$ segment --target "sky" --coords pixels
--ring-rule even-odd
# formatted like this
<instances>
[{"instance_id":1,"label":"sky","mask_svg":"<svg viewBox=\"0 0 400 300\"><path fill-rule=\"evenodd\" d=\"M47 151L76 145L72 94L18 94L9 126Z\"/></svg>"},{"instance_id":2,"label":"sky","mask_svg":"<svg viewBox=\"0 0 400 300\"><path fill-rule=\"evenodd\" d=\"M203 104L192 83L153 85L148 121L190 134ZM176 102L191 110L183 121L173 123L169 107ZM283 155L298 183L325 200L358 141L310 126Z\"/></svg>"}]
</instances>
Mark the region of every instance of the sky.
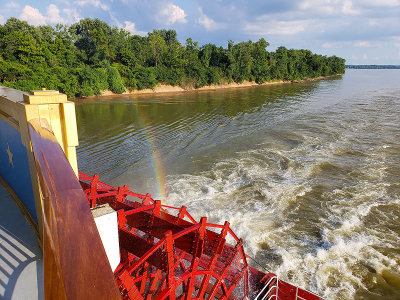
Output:
<instances>
[{"instance_id":1,"label":"sky","mask_svg":"<svg viewBox=\"0 0 400 300\"><path fill-rule=\"evenodd\" d=\"M251 40L255 42L263 37L270 45L266 50L273 51L280 46L297 49L308 49L315 53L329 56L336 55L346 59L346 64L393 64L400 65L400 0L192 0L51 0L0 0L0 25L12 16L26 21L32 25L41 25L72 24L84 18L98 18L111 26L115 26L143 36L155 29L173 29L177 31L179 41L184 44L189 37L198 42L200 46L209 43L227 47L228 41L238 42Z\"/></svg>"}]
</instances>

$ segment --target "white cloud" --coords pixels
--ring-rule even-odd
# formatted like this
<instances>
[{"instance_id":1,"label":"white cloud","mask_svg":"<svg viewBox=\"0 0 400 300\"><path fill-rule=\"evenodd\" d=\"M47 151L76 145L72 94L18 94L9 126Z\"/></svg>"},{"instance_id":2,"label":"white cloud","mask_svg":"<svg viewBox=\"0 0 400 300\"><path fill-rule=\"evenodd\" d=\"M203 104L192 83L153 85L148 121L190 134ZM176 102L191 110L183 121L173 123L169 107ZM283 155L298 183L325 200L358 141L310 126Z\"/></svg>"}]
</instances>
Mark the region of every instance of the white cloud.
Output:
<instances>
[{"instance_id":1,"label":"white cloud","mask_svg":"<svg viewBox=\"0 0 400 300\"><path fill-rule=\"evenodd\" d=\"M110 13L110 17L112 21L116 24L117 27L125 30L129 32L134 35L146 36L147 34L147 32L138 30L136 28L136 24L130 21L124 21L124 24L121 23L113 14L114 13Z\"/></svg>"},{"instance_id":2,"label":"white cloud","mask_svg":"<svg viewBox=\"0 0 400 300\"><path fill-rule=\"evenodd\" d=\"M370 6L379 7L393 7L400 6L400 0L363 0L363 3Z\"/></svg>"},{"instance_id":3,"label":"white cloud","mask_svg":"<svg viewBox=\"0 0 400 300\"><path fill-rule=\"evenodd\" d=\"M15 9L15 10L20 8L20 5L19 4L12 1L12 2L7 3L6 6L7 9Z\"/></svg>"},{"instance_id":4,"label":"white cloud","mask_svg":"<svg viewBox=\"0 0 400 300\"><path fill-rule=\"evenodd\" d=\"M213 19L209 18L208 16L204 14L201 8L199 8L200 17L198 19L198 23L203 26L206 30L210 31L215 30L221 27L220 25L216 23Z\"/></svg>"},{"instance_id":5,"label":"white cloud","mask_svg":"<svg viewBox=\"0 0 400 300\"><path fill-rule=\"evenodd\" d=\"M133 34L135 34L136 30L136 27L134 23L129 21L125 21L124 24L125 26L123 28L128 31L132 33Z\"/></svg>"},{"instance_id":6,"label":"white cloud","mask_svg":"<svg viewBox=\"0 0 400 300\"><path fill-rule=\"evenodd\" d=\"M362 58L365 60L369 58L368 57L367 54L363 54Z\"/></svg>"},{"instance_id":7,"label":"white cloud","mask_svg":"<svg viewBox=\"0 0 400 300\"><path fill-rule=\"evenodd\" d=\"M299 4L298 8L302 11L308 14L312 14L320 16L320 17L326 15L332 16L333 15L340 16L344 14L347 15L360 15L361 13L360 7L365 7L365 0L354 0L356 1L348 0L304 0ZM373 1L377 3L382 0L366 0L369 1ZM385 0L388 1L400 1L400 0Z\"/></svg>"},{"instance_id":8,"label":"white cloud","mask_svg":"<svg viewBox=\"0 0 400 300\"><path fill-rule=\"evenodd\" d=\"M66 22L60 15L60 11L58 7L54 4L50 4L47 8L46 13L48 23L52 24L56 24L60 23L65 24Z\"/></svg>"},{"instance_id":9,"label":"white cloud","mask_svg":"<svg viewBox=\"0 0 400 300\"><path fill-rule=\"evenodd\" d=\"M96 8L100 8L105 11L108 11L109 9L109 7L105 4L98 0L79 0L74 2L74 4L75 4L82 7L85 6L91 6Z\"/></svg>"},{"instance_id":10,"label":"white cloud","mask_svg":"<svg viewBox=\"0 0 400 300\"><path fill-rule=\"evenodd\" d=\"M332 48L336 45L335 44L330 42L326 42L322 44L322 48Z\"/></svg>"},{"instance_id":11,"label":"white cloud","mask_svg":"<svg viewBox=\"0 0 400 300\"><path fill-rule=\"evenodd\" d=\"M41 14L39 10L28 5L26 5L23 9L21 15L20 13L19 19L24 20L22 21L27 21L29 24L37 26L40 25L45 25L46 23L46 17Z\"/></svg>"},{"instance_id":12,"label":"white cloud","mask_svg":"<svg viewBox=\"0 0 400 300\"><path fill-rule=\"evenodd\" d=\"M397 49L398 47L398 55L400 59L400 36L398 37L394 37L394 41L395 41L394 45Z\"/></svg>"},{"instance_id":13,"label":"white cloud","mask_svg":"<svg viewBox=\"0 0 400 300\"><path fill-rule=\"evenodd\" d=\"M335 8L332 4L332 0L306 0L302 2L301 2L299 6L300 10L307 11L309 12L310 10L319 14L327 15L331 15L335 12Z\"/></svg>"},{"instance_id":14,"label":"white cloud","mask_svg":"<svg viewBox=\"0 0 400 300\"><path fill-rule=\"evenodd\" d=\"M371 47L371 42L367 41L355 41L353 44L354 47Z\"/></svg>"},{"instance_id":15,"label":"white cloud","mask_svg":"<svg viewBox=\"0 0 400 300\"><path fill-rule=\"evenodd\" d=\"M41 14L39 10L28 5L23 8L22 12L19 17L22 20L26 21L30 24L36 26L49 24L54 25L59 23L64 24L70 24L76 22L80 20L79 14L75 8L71 9L64 8L63 11L66 17L65 18L60 15L60 9L54 4L49 4L46 9L46 15Z\"/></svg>"},{"instance_id":16,"label":"white cloud","mask_svg":"<svg viewBox=\"0 0 400 300\"><path fill-rule=\"evenodd\" d=\"M359 15L361 13L360 11L353 8L353 2L350 0L344 0L343 3L342 8L342 12L343 14L354 15Z\"/></svg>"},{"instance_id":17,"label":"white cloud","mask_svg":"<svg viewBox=\"0 0 400 300\"><path fill-rule=\"evenodd\" d=\"M379 25L380 21L379 19L369 18L368 21L368 25L371 26L375 26Z\"/></svg>"},{"instance_id":18,"label":"white cloud","mask_svg":"<svg viewBox=\"0 0 400 300\"><path fill-rule=\"evenodd\" d=\"M253 34L260 35L293 35L305 31L310 21L306 20L294 21L286 21L272 20L263 17L258 19L255 23L248 23L244 28L245 31Z\"/></svg>"},{"instance_id":19,"label":"white cloud","mask_svg":"<svg viewBox=\"0 0 400 300\"><path fill-rule=\"evenodd\" d=\"M4 24L4 20L5 22L4 16L0 15L0 24Z\"/></svg>"},{"instance_id":20,"label":"white cloud","mask_svg":"<svg viewBox=\"0 0 400 300\"><path fill-rule=\"evenodd\" d=\"M69 9L64 7L63 12L66 16L66 23L69 24L73 23L78 22L81 18L76 8Z\"/></svg>"},{"instance_id":21,"label":"white cloud","mask_svg":"<svg viewBox=\"0 0 400 300\"><path fill-rule=\"evenodd\" d=\"M385 46L385 42L379 41L375 41L357 40L352 43L353 48L354 47L365 48L381 48Z\"/></svg>"},{"instance_id":22,"label":"white cloud","mask_svg":"<svg viewBox=\"0 0 400 300\"><path fill-rule=\"evenodd\" d=\"M69 0L57 0L58 3L63 5L66 6L70 6L70 4Z\"/></svg>"},{"instance_id":23,"label":"white cloud","mask_svg":"<svg viewBox=\"0 0 400 300\"><path fill-rule=\"evenodd\" d=\"M322 43L321 47L325 49L329 49L332 48L336 49L346 47L350 44L347 42L342 42L332 41L330 42L326 42Z\"/></svg>"},{"instance_id":24,"label":"white cloud","mask_svg":"<svg viewBox=\"0 0 400 300\"><path fill-rule=\"evenodd\" d=\"M186 15L183 9L182 9L178 6L171 3L168 3L167 5L162 8L156 18L157 18L159 22L163 23L166 25L171 25L178 22L179 23L185 23L187 22L186 17Z\"/></svg>"},{"instance_id":25,"label":"white cloud","mask_svg":"<svg viewBox=\"0 0 400 300\"><path fill-rule=\"evenodd\" d=\"M130 21L125 21L124 23L124 27L123 25L122 28L128 31L132 34L134 35L138 35L145 36L147 33L143 31L138 31L136 28L136 24Z\"/></svg>"}]
</instances>

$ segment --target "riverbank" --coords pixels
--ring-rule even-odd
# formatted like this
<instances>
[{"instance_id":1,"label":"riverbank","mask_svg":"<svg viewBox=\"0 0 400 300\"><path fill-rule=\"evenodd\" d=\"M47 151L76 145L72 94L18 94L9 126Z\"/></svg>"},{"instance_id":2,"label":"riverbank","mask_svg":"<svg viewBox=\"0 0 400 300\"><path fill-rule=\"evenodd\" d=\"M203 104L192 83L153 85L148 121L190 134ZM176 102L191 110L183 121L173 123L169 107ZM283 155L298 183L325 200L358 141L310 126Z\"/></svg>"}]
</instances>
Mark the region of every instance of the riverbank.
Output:
<instances>
[{"instance_id":1,"label":"riverbank","mask_svg":"<svg viewBox=\"0 0 400 300\"><path fill-rule=\"evenodd\" d=\"M125 95L144 95L148 94L181 93L203 91L210 91L224 89L240 88L267 85L279 84L288 83L284 81L274 81L268 82L261 84L254 82L245 81L241 83L236 83L234 82L230 83L218 84L210 85L199 88L183 88L179 86L174 86L166 84L159 84L152 89L145 89L139 90L127 91L121 94L116 94L109 90L105 90L101 92L101 95L93 96L92 97L112 96Z\"/></svg>"},{"instance_id":2,"label":"riverbank","mask_svg":"<svg viewBox=\"0 0 400 300\"><path fill-rule=\"evenodd\" d=\"M115 97L123 95L125 96L136 95L166 94L177 93L183 93L205 91L209 91L225 89L230 89L243 88L263 86L271 85L284 84L290 84L306 82L315 81L327 78L339 76L344 74L335 74L337 75L322 76L314 78L308 78L301 80L286 81L284 80L276 80L263 83L259 84L255 82L245 81L241 83L232 82L230 83L215 84L201 87L202 88L183 88L179 86L174 86L166 84L159 84L152 89L144 89L140 90L126 91L120 94L115 93L109 90L103 90L100 95L96 95L88 97L73 98L76 100L81 100L97 98L106 97Z\"/></svg>"}]
</instances>

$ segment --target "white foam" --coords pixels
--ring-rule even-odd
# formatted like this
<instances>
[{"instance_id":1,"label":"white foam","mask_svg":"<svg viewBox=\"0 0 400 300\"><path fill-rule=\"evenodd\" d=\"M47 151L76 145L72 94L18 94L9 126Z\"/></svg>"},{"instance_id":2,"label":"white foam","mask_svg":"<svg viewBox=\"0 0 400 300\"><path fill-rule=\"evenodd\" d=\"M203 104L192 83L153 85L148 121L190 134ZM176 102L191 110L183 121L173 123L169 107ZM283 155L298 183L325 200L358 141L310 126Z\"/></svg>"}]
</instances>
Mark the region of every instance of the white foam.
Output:
<instances>
[{"instance_id":1,"label":"white foam","mask_svg":"<svg viewBox=\"0 0 400 300\"><path fill-rule=\"evenodd\" d=\"M374 289L379 284L378 275L387 270L400 274L400 258L383 249L398 249L398 233L389 228L399 217L400 193L393 192L388 174L392 163L398 163L387 150L385 135L375 137L371 141L370 126L375 116L363 115L365 108L351 107L362 112L351 118L339 109L333 119L326 115L321 128L308 128L303 119L276 129L279 134L274 141L260 142L256 148L238 153L233 157L214 164L210 169L194 175L177 175L168 177L168 203L174 205L186 205L196 218L205 215L215 222L229 221L237 235L244 238L246 251L249 255L259 257L266 267L280 276L302 287L310 289L328 299L348 299L357 297L360 292ZM295 134L300 143L290 146L285 145L285 132L289 138ZM267 252L273 254L274 259L262 257Z\"/></svg>"}]
</instances>

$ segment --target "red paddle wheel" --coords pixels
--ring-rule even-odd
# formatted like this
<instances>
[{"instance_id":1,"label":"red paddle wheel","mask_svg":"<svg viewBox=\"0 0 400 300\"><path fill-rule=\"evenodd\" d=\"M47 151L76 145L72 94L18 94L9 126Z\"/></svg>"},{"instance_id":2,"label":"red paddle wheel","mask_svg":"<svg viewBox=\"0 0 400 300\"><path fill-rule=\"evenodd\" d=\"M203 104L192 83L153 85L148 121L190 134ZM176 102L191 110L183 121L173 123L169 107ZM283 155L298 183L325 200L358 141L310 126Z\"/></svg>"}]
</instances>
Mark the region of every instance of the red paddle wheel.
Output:
<instances>
[{"instance_id":1,"label":"red paddle wheel","mask_svg":"<svg viewBox=\"0 0 400 300\"><path fill-rule=\"evenodd\" d=\"M97 175L91 177L80 172L80 180L91 208L107 203L118 213L118 226L121 261L114 274L122 295L124 299L252 299L295 299L303 292L301 299L319 299L318 296L277 279L275 274L261 272L249 266L244 252L242 239L238 238L231 229L228 221L223 225L209 223L204 217L198 222L188 213L185 206L178 208L164 205L158 200L153 200L150 194L143 195L132 192L127 186L115 188L100 181ZM234 241L232 245L227 243L227 239Z\"/></svg>"}]
</instances>

